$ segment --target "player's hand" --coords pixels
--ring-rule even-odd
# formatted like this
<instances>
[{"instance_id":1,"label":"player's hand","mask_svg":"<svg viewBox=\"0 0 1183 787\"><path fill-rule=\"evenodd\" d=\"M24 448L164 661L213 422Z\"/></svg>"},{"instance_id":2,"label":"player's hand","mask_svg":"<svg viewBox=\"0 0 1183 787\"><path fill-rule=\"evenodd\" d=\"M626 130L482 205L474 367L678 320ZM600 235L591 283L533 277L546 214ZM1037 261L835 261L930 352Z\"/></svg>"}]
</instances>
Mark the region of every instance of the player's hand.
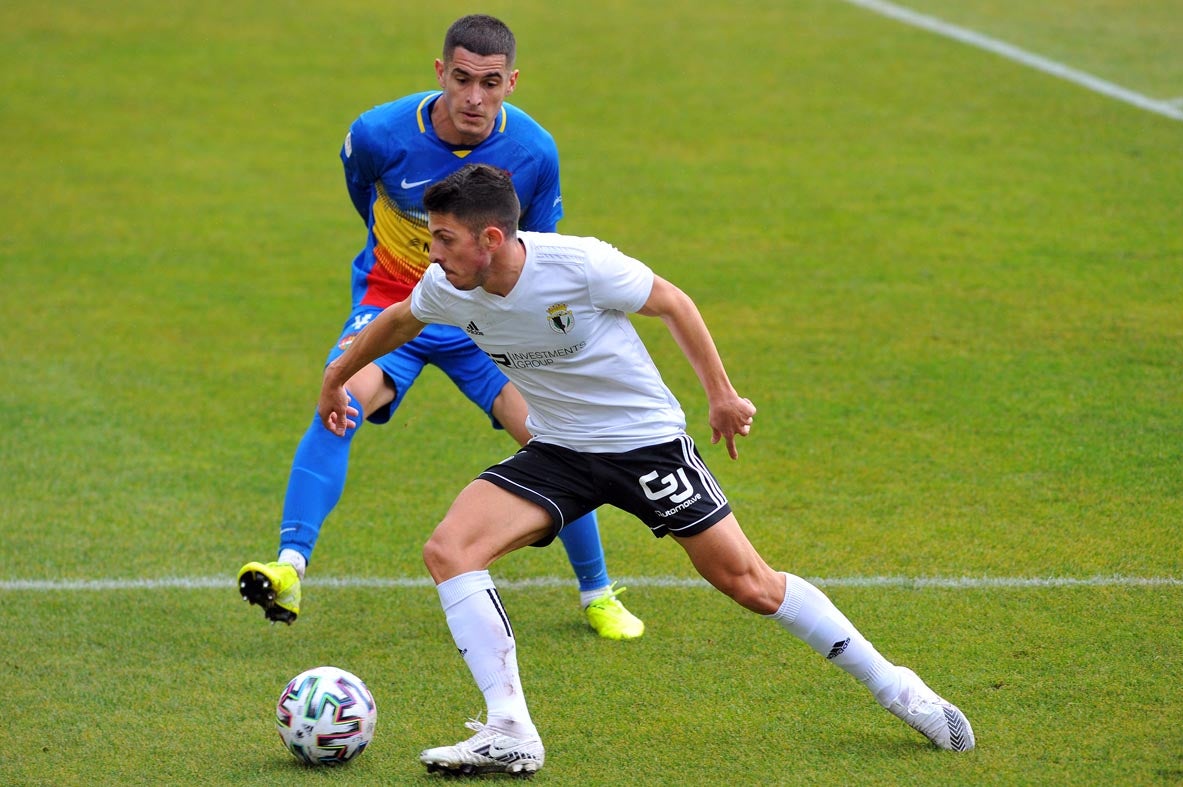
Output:
<instances>
[{"instance_id":1,"label":"player's hand","mask_svg":"<svg viewBox=\"0 0 1183 787\"><path fill-rule=\"evenodd\" d=\"M325 428L338 436L344 436L347 430L356 426L356 422L352 419L358 417L359 411L354 407L349 405L349 397L344 386L324 386L321 392L317 407L319 415Z\"/></svg>"},{"instance_id":2,"label":"player's hand","mask_svg":"<svg viewBox=\"0 0 1183 787\"><path fill-rule=\"evenodd\" d=\"M756 408L750 400L737 396L724 403L712 403L709 417L712 430L712 444L717 444L721 439L725 440L729 455L733 460L738 458L738 451L735 441L736 436L747 436L753 423Z\"/></svg>"}]
</instances>

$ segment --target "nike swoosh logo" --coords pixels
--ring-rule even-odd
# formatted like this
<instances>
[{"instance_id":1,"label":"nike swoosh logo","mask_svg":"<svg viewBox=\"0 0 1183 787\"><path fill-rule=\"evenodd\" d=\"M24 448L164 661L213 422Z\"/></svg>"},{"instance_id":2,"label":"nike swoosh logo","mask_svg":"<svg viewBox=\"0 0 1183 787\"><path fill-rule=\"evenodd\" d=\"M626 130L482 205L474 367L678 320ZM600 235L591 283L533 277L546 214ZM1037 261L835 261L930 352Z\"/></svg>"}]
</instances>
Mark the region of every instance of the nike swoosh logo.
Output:
<instances>
[{"instance_id":1,"label":"nike swoosh logo","mask_svg":"<svg viewBox=\"0 0 1183 787\"><path fill-rule=\"evenodd\" d=\"M524 750L521 746L522 741L505 737L497 737L488 746L488 756L492 759L501 761L523 759L535 760L539 758L536 753Z\"/></svg>"},{"instance_id":2,"label":"nike swoosh logo","mask_svg":"<svg viewBox=\"0 0 1183 787\"><path fill-rule=\"evenodd\" d=\"M401 188L406 189L411 189L425 184L430 182L432 180L430 178L423 180L412 182L408 182L404 176L401 182Z\"/></svg>"}]
</instances>

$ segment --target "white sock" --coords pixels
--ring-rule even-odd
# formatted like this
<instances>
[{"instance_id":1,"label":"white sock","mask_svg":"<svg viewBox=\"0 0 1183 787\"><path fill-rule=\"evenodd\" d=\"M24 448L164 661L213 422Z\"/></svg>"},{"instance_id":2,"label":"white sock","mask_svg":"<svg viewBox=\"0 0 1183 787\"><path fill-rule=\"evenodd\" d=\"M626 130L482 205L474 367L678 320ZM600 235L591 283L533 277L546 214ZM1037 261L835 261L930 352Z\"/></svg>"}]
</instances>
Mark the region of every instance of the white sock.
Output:
<instances>
[{"instance_id":1,"label":"white sock","mask_svg":"<svg viewBox=\"0 0 1183 787\"><path fill-rule=\"evenodd\" d=\"M437 589L452 636L486 702L488 726L521 738L539 737L531 719L522 689L516 656L516 642L507 616L488 570L465 573L440 583Z\"/></svg>"},{"instance_id":2,"label":"white sock","mask_svg":"<svg viewBox=\"0 0 1183 787\"><path fill-rule=\"evenodd\" d=\"M602 587L590 590L580 590L580 601L582 608L586 609L592 602L598 599L610 590L610 586L606 585Z\"/></svg>"},{"instance_id":3,"label":"white sock","mask_svg":"<svg viewBox=\"0 0 1183 787\"><path fill-rule=\"evenodd\" d=\"M896 668L871 645L820 589L797 576L786 573L786 593L780 609L768 617L775 619L788 631L805 642L814 650L837 666L853 676L869 689L880 704L886 707L899 693L899 679Z\"/></svg>"},{"instance_id":4,"label":"white sock","mask_svg":"<svg viewBox=\"0 0 1183 787\"><path fill-rule=\"evenodd\" d=\"M306 569L306 561L303 555L298 551L291 549L282 549L277 558L278 562L288 563L292 565L300 579L303 580Z\"/></svg>"}]
</instances>

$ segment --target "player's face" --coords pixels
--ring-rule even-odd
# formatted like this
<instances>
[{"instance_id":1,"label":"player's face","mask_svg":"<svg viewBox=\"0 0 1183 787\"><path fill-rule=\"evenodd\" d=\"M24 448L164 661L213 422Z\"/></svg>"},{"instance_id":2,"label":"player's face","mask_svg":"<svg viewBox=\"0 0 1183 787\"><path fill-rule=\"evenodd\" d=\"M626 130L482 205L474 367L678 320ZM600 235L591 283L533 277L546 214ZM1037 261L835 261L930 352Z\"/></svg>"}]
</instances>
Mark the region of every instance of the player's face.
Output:
<instances>
[{"instance_id":1,"label":"player's face","mask_svg":"<svg viewBox=\"0 0 1183 787\"><path fill-rule=\"evenodd\" d=\"M454 144L476 145L490 135L506 98L515 89L518 70L512 70L504 55L481 56L457 46L447 62L435 60L436 78L444 92L437 104L432 119L437 135L445 141Z\"/></svg>"},{"instance_id":2,"label":"player's face","mask_svg":"<svg viewBox=\"0 0 1183 787\"><path fill-rule=\"evenodd\" d=\"M458 290L472 290L484 285L492 254L483 237L472 233L470 229L448 214L430 213L428 227L432 237L429 253L430 261L443 269L449 283Z\"/></svg>"}]
</instances>

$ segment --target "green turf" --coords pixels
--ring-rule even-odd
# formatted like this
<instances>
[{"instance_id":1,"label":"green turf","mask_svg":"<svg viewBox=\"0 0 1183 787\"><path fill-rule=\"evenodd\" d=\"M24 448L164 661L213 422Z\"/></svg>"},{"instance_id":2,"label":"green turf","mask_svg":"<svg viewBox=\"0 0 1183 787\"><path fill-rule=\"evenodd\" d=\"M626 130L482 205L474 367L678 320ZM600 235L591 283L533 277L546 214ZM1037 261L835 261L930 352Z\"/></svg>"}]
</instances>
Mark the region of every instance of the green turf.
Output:
<instances>
[{"instance_id":1,"label":"green turf","mask_svg":"<svg viewBox=\"0 0 1183 787\"><path fill-rule=\"evenodd\" d=\"M913 10L937 17L947 24L965 26L980 34L997 38L1033 53L1157 99L1183 99L1183 57L1179 57L1178 42L1183 39L1183 14L1176 0L1133 2L1129 0L1077 0L1073 2L1032 3L1016 0L908 0L904 5Z\"/></svg>"},{"instance_id":2,"label":"green turf","mask_svg":"<svg viewBox=\"0 0 1183 787\"><path fill-rule=\"evenodd\" d=\"M514 100L553 130L563 156L564 230L608 239L690 291L711 324L736 386L761 408L738 463L708 444L704 405L689 367L654 320L639 324L748 533L775 566L826 579L837 603L890 658L913 666L971 715L980 747L967 757L936 753L797 641L704 589L636 585L624 598L650 625L646 638L626 646L597 640L581 625L570 589L507 586L527 692L549 748L542 784L957 784L1170 784L1182 781L1183 467L1183 125L838 1L557 5L534 1L485 5L516 28L522 77ZM454 740L482 704L453 649L431 588L308 588L305 616L294 628L269 628L234 596L232 576L242 562L271 555L290 455L312 411L322 358L348 308L347 267L362 234L342 185L337 150L348 123L367 106L432 85L430 67L446 24L472 7L450 1L410 9L385 3L11 2L0 6L0 499L0 581L225 577L225 587L151 590L0 590L1 783L432 783L415 761L419 748ZM435 373L425 375L391 425L358 436L348 489L315 554L314 577L424 578L418 547L459 486L511 447ZM1170 4L918 2L916 8L1005 39L1158 99L1183 96ZM268 715L287 679L315 663L336 663L364 677L380 702L379 734L363 758L340 772L305 771L280 748ZM601 522L613 574L630 577L693 576L679 549L610 510ZM1006 587L855 586L858 578L1167 578L1167 584ZM512 554L494 572L503 579L568 576L560 549Z\"/></svg>"}]
</instances>

